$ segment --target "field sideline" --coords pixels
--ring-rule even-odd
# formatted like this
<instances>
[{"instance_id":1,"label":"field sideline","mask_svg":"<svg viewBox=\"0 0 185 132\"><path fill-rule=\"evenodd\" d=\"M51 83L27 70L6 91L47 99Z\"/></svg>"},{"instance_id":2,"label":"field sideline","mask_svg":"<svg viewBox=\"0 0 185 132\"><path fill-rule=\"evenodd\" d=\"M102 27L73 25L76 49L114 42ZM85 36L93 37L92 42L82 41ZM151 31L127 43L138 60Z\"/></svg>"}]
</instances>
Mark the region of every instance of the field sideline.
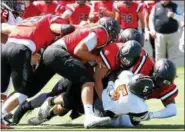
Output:
<instances>
[{"instance_id":1,"label":"field sideline","mask_svg":"<svg viewBox=\"0 0 185 132\"><path fill-rule=\"evenodd\" d=\"M176 99L177 107L177 112L178 110L177 116L169 119L159 120L161 119L154 119L150 121L146 122L143 122L142 125L141 125L136 128L110 128L110 127L94 129L88 129L88 131L138 131L170 131L168 130L176 131L180 131L184 130L184 67L179 67L177 71L178 78L175 81L179 89L179 93ZM72 122L68 116L68 115L64 117L56 117L42 125L38 126L33 126L27 125L27 120L37 114L38 110L38 108L27 115L23 117L22 121L21 121L20 125L16 126L15 127L12 131L83 131L87 130L83 128L83 116L73 121ZM156 100L150 100L149 102L148 100L150 111L154 111L159 109L163 107L160 101ZM45 92L50 91L50 90L60 78L61 77L57 75L53 77L53 78L46 86L41 92Z\"/></svg>"}]
</instances>

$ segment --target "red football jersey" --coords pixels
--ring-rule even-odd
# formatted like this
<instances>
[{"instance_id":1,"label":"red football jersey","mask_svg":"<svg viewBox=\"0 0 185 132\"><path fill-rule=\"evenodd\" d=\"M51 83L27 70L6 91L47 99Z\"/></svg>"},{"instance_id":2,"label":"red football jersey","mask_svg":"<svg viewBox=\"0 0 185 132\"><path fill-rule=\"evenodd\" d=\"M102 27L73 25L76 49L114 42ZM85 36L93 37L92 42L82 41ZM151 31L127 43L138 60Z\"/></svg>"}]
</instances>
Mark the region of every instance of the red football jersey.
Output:
<instances>
[{"instance_id":1,"label":"red football jersey","mask_svg":"<svg viewBox=\"0 0 185 132\"><path fill-rule=\"evenodd\" d=\"M132 4L131 5L127 7L126 4L123 3L123 1L117 1L119 2L115 2L114 7L117 12L119 12L120 16L120 18L119 22L122 29L131 28L138 28L138 12L142 12L143 10L143 8L142 3L132 2Z\"/></svg>"},{"instance_id":2,"label":"red football jersey","mask_svg":"<svg viewBox=\"0 0 185 132\"><path fill-rule=\"evenodd\" d=\"M118 56L117 56L119 51L121 47L123 47L124 44L122 43L111 43L113 44L109 44L104 47L100 52L100 56L105 64L109 70L113 71L117 69L118 67L119 69L120 63Z\"/></svg>"},{"instance_id":3,"label":"red football jersey","mask_svg":"<svg viewBox=\"0 0 185 132\"><path fill-rule=\"evenodd\" d=\"M66 5L69 4L71 4L75 2L73 1L58 1L58 4L55 11L56 14L59 15L63 14L66 9Z\"/></svg>"},{"instance_id":4,"label":"red football jersey","mask_svg":"<svg viewBox=\"0 0 185 132\"><path fill-rule=\"evenodd\" d=\"M149 15L152 9L156 3L156 1L155 0L153 1L144 1L144 5L147 10L148 10L149 13Z\"/></svg>"},{"instance_id":5,"label":"red football jersey","mask_svg":"<svg viewBox=\"0 0 185 132\"><path fill-rule=\"evenodd\" d=\"M23 17L23 19L29 18L30 17L39 16L42 12L32 3L31 2L27 8L26 6L24 13L22 17Z\"/></svg>"},{"instance_id":6,"label":"red football jersey","mask_svg":"<svg viewBox=\"0 0 185 132\"><path fill-rule=\"evenodd\" d=\"M55 12L58 2L57 1L53 1L49 3L48 3L44 1L34 1L33 4L39 9L40 9L41 12L45 14L55 14Z\"/></svg>"},{"instance_id":7,"label":"red football jersey","mask_svg":"<svg viewBox=\"0 0 185 132\"><path fill-rule=\"evenodd\" d=\"M34 42L36 46L36 51L39 51L42 47L50 45L56 38L56 34L51 31L50 28L50 24L55 23L63 24L67 22L61 18L57 16L48 14L49 15L42 16L38 16L29 18L24 20L16 26L17 28L13 31L11 32L10 37L10 38L14 38L21 39L30 40Z\"/></svg>"},{"instance_id":8,"label":"red football jersey","mask_svg":"<svg viewBox=\"0 0 185 132\"><path fill-rule=\"evenodd\" d=\"M154 62L151 57L150 58L144 49L142 49L141 54L139 60L135 63L136 64L129 69L135 74L139 74L140 72L140 74L149 75L152 73L154 65Z\"/></svg>"},{"instance_id":9,"label":"red football jersey","mask_svg":"<svg viewBox=\"0 0 185 132\"><path fill-rule=\"evenodd\" d=\"M167 85L163 87L154 89L152 92L151 97L150 95L149 99L155 98L156 99L161 99L163 101L172 101L174 98L175 100L175 98L178 94L178 89L176 85L174 84L169 85L171 86L167 86Z\"/></svg>"},{"instance_id":10,"label":"red football jersey","mask_svg":"<svg viewBox=\"0 0 185 132\"><path fill-rule=\"evenodd\" d=\"M107 1L99 1L93 2L93 5L91 10L93 11L91 12L97 12L98 13L98 17L97 17L95 22L97 22L100 18L105 17L106 17L106 13L105 15L101 10L101 8L105 8L107 10L111 12L113 11L113 1L111 0Z\"/></svg>"},{"instance_id":11,"label":"red football jersey","mask_svg":"<svg viewBox=\"0 0 185 132\"><path fill-rule=\"evenodd\" d=\"M66 10L70 10L72 12L72 16L70 16L69 20L71 24L80 24L80 22L84 20L85 21L87 21L89 16L90 10L90 6L87 4L82 5L80 6L79 4L75 3L74 4L70 4L66 5Z\"/></svg>"},{"instance_id":12,"label":"red football jersey","mask_svg":"<svg viewBox=\"0 0 185 132\"><path fill-rule=\"evenodd\" d=\"M74 56L74 51L75 47L79 44L80 41L86 38L89 34L89 33L94 32L96 34L97 40L97 44L95 48L98 48L104 46L107 42L108 38L108 34L107 33L104 29L105 28L100 27L94 28L93 29L88 27L89 28L83 27L85 28L80 28L75 30L74 32L70 34L65 36L62 38L60 39L63 39L66 47L69 53L73 56Z\"/></svg>"}]
</instances>

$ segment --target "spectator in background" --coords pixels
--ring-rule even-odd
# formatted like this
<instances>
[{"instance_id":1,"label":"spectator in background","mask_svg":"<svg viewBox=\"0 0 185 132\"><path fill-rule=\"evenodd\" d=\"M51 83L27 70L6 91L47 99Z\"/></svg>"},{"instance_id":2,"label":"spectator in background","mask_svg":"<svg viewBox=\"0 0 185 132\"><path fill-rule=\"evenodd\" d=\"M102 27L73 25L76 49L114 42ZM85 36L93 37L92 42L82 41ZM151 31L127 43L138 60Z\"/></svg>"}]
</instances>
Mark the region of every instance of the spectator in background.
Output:
<instances>
[{"instance_id":1,"label":"spectator in background","mask_svg":"<svg viewBox=\"0 0 185 132\"><path fill-rule=\"evenodd\" d=\"M152 36L155 40L155 47L156 57L156 61L162 58L167 58L174 62L174 64L177 64L178 55L178 51L179 37L180 35L178 31L179 25L177 18L180 19L178 18L183 17L183 12L180 10L178 5L171 0L162 0L156 4L152 10L150 15L149 22L150 31ZM183 18L181 18L182 21Z\"/></svg>"},{"instance_id":2,"label":"spectator in background","mask_svg":"<svg viewBox=\"0 0 185 132\"><path fill-rule=\"evenodd\" d=\"M76 24L76 25L81 23L81 21L87 21L89 16L90 10L90 5L86 4L86 0L77 0L76 3L72 4L70 4L66 5L66 11L62 14L62 18L66 20L68 20L69 18L70 24Z\"/></svg>"},{"instance_id":3,"label":"spectator in background","mask_svg":"<svg viewBox=\"0 0 185 132\"><path fill-rule=\"evenodd\" d=\"M145 30L145 39L146 41L150 41L150 42L152 49L152 56L155 61L155 42L154 38L150 35L149 26L149 16L151 12L151 11L154 6L159 0L152 0L150 1L144 1L144 8L145 6L144 10L143 14L144 12L144 16Z\"/></svg>"},{"instance_id":4,"label":"spectator in background","mask_svg":"<svg viewBox=\"0 0 185 132\"><path fill-rule=\"evenodd\" d=\"M66 9L66 5L69 4L71 4L75 2L75 0L65 1L67 0L59 0L58 3L58 4L55 11L56 15L60 15L63 14Z\"/></svg>"},{"instance_id":5,"label":"spectator in background","mask_svg":"<svg viewBox=\"0 0 185 132\"><path fill-rule=\"evenodd\" d=\"M142 28L143 30L144 28L144 21L142 13L143 11L143 7L142 3L140 3L130 0L126 0L124 1L120 1L114 2L114 9L116 13L115 15L115 19L119 22L122 29L133 28L138 29L138 20L140 20Z\"/></svg>"},{"instance_id":6,"label":"spectator in background","mask_svg":"<svg viewBox=\"0 0 185 132\"><path fill-rule=\"evenodd\" d=\"M89 17L90 22L94 22L94 23L98 21L100 18L105 17L112 17L114 18L115 16L113 10L113 0L109 0L105 1L101 0L103 1L91 1L92 5L91 7L91 11Z\"/></svg>"},{"instance_id":7,"label":"spectator in background","mask_svg":"<svg viewBox=\"0 0 185 132\"><path fill-rule=\"evenodd\" d=\"M23 19L29 18L30 17L42 15L40 14L42 13L40 9L39 11L39 8L36 7L33 3L34 0L28 0L30 1L26 1L25 4L25 13L24 11L22 18L23 16Z\"/></svg>"}]
</instances>

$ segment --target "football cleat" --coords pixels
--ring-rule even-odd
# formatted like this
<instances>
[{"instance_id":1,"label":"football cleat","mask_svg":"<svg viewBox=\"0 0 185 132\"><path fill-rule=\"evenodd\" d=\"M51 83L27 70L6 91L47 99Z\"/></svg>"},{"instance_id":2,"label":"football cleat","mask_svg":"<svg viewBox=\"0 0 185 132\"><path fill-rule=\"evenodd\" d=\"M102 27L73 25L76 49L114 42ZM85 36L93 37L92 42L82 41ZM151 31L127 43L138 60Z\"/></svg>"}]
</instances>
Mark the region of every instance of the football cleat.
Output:
<instances>
[{"instance_id":1,"label":"football cleat","mask_svg":"<svg viewBox=\"0 0 185 132\"><path fill-rule=\"evenodd\" d=\"M99 117L94 115L90 115L87 117L85 117L84 128L90 128L102 126L106 125L111 124L111 118L109 117Z\"/></svg>"},{"instance_id":2,"label":"football cleat","mask_svg":"<svg viewBox=\"0 0 185 132\"><path fill-rule=\"evenodd\" d=\"M37 117L30 118L28 121L28 124L33 125L39 125L49 120L46 118L39 118L39 116L35 116Z\"/></svg>"},{"instance_id":3,"label":"football cleat","mask_svg":"<svg viewBox=\"0 0 185 132\"><path fill-rule=\"evenodd\" d=\"M52 97L48 97L45 102L44 102L40 108L38 115L39 118L42 119L46 119L49 115L50 111L52 110L53 106L51 106L49 102Z\"/></svg>"}]
</instances>

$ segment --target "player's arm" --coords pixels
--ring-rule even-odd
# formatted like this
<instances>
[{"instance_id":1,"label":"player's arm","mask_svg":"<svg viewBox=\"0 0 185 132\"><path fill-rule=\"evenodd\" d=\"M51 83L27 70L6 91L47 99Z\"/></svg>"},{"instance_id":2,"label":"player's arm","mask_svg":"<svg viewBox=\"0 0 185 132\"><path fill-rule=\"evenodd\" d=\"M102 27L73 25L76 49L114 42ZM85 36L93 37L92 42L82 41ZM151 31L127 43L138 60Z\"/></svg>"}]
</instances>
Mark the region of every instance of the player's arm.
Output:
<instances>
[{"instance_id":1,"label":"player's arm","mask_svg":"<svg viewBox=\"0 0 185 132\"><path fill-rule=\"evenodd\" d=\"M75 48L74 51L74 55L75 55L81 59L83 60L90 61L94 61L99 62L100 58L97 56L91 53L92 50L95 49L96 45L97 47L97 41L98 41L95 33L94 32L90 32L92 33L89 33L89 35L81 41L79 43Z\"/></svg>"},{"instance_id":2,"label":"player's arm","mask_svg":"<svg viewBox=\"0 0 185 132\"><path fill-rule=\"evenodd\" d=\"M177 112L176 104L174 99L170 101L162 101L162 102L165 107L165 108L162 109L158 111L152 112L151 113L151 119L154 118L168 118L174 116L176 116Z\"/></svg>"},{"instance_id":3,"label":"player's arm","mask_svg":"<svg viewBox=\"0 0 185 132\"><path fill-rule=\"evenodd\" d=\"M118 7L118 3L116 2L114 2L113 5L113 11L115 15L115 21L116 19L119 23L120 21L120 15Z\"/></svg>"},{"instance_id":4,"label":"player's arm","mask_svg":"<svg viewBox=\"0 0 185 132\"><path fill-rule=\"evenodd\" d=\"M102 79L108 74L109 70L107 67L101 67L97 65L95 68L94 77L95 85L95 89L100 100L101 98L102 100L102 94L103 86Z\"/></svg>"},{"instance_id":5,"label":"player's arm","mask_svg":"<svg viewBox=\"0 0 185 132\"><path fill-rule=\"evenodd\" d=\"M62 24L54 23L50 25L50 30L53 32L57 34L64 35L68 34L74 31L75 30L75 26L71 24Z\"/></svg>"},{"instance_id":6,"label":"player's arm","mask_svg":"<svg viewBox=\"0 0 185 132\"><path fill-rule=\"evenodd\" d=\"M1 33L8 35L14 30L15 26L16 25L11 25L6 23L2 23L1 26Z\"/></svg>"},{"instance_id":7,"label":"player's arm","mask_svg":"<svg viewBox=\"0 0 185 132\"><path fill-rule=\"evenodd\" d=\"M70 4L65 7L68 9L65 10L61 17L66 20L71 16L72 16L73 13L75 9L74 8L71 4Z\"/></svg>"},{"instance_id":8,"label":"player's arm","mask_svg":"<svg viewBox=\"0 0 185 132\"><path fill-rule=\"evenodd\" d=\"M143 14L144 7L143 6L141 2L138 6L137 10L138 14L137 12L138 16L138 17L141 23L141 28L144 29L145 27L144 19Z\"/></svg>"}]
</instances>

